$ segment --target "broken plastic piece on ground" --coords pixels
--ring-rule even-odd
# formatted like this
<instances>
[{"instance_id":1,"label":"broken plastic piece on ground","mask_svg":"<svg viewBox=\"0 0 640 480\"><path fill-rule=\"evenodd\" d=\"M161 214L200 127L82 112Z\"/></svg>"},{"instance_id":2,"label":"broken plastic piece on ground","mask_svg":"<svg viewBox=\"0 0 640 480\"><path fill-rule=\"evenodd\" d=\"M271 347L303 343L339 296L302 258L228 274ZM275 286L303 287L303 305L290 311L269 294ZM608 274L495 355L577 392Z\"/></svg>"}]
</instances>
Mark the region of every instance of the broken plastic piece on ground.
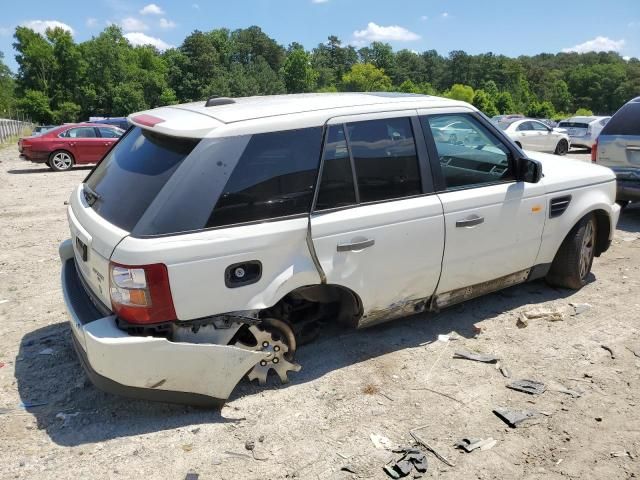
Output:
<instances>
[{"instance_id":1,"label":"broken plastic piece on ground","mask_svg":"<svg viewBox=\"0 0 640 480\"><path fill-rule=\"evenodd\" d=\"M555 390L555 391L569 395L574 398L579 398L585 393L577 389L575 390L562 387Z\"/></svg>"},{"instance_id":2,"label":"broken plastic piece on ground","mask_svg":"<svg viewBox=\"0 0 640 480\"><path fill-rule=\"evenodd\" d=\"M614 352L612 348L606 345L602 344L601 347L601 348L609 352L611 360L616 358Z\"/></svg>"},{"instance_id":3,"label":"broken plastic piece on ground","mask_svg":"<svg viewBox=\"0 0 640 480\"><path fill-rule=\"evenodd\" d=\"M416 443L424 448L435 456L441 461L447 465L451 467L455 467L455 464L449 460L443 455L437 451L437 450L415 433L417 431L427 427L427 425L419 427L414 429L409 432L412 437Z\"/></svg>"},{"instance_id":4,"label":"broken plastic piece on ground","mask_svg":"<svg viewBox=\"0 0 640 480\"><path fill-rule=\"evenodd\" d=\"M524 317L524 320L542 319L553 322L558 321L563 321L564 317L563 313L556 309L537 309L523 312L522 313L521 318Z\"/></svg>"},{"instance_id":5,"label":"broken plastic piece on ground","mask_svg":"<svg viewBox=\"0 0 640 480\"><path fill-rule=\"evenodd\" d=\"M490 449L497 444L497 441L492 438L493 437L489 437L485 439L477 438L464 438L455 444L456 447L464 450L469 453L477 449L484 450Z\"/></svg>"},{"instance_id":6,"label":"broken plastic piece on ground","mask_svg":"<svg viewBox=\"0 0 640 480\"><path fill-rule=\"evenodd\" d=\"M574 310L574 312L570 315L575 316L582 314L592 308L592 305L588 303L569 303L569 304Z\"/></svg>"},{"instance_id":7,"label":"broken plastic piece on ground","mask_svg":"<svg viewBox=\"0 0 640 480\"><path fill-rule=\"evenodd\" d=\"M402 448L404 449L394 450L395 453L403 453L403 456L393 464L386 465L382 468L389 477L396 479L406 477L415 469L419 473L426 473L428 466L426 455L423 451L415 448Z\"/></svg>"},{"instance_id":8,"label":"broken plastic piece on ground","mask_svg":"<svg viewBox=\"0 0 640 480\"><path fill-rule=\"evenodd\" d=\"M197 473L187 473L186 477L185 475L185 480L198 480L199 478L199 474Z\"/></svg>"},{"instance_id":9,"label":"broken plastic piece on ground","mask_svg":"<svg viewBox=\"0 0 640 480\"><path fill-rule=\"evenodd\" d=\"M511 374L509 370L506 366L499 364L498 363L497 367L502 375L506 378L510 378L511 376Z\"/></svg>"},{"instance_id":10,"label":"broken plastic piece on ground","mask_svg":"<svg viewBox=\"0 0 640 480\"><path fill-rule=\"evenodd\" d=\"M439 334L438 337L438 341L445 342L445 343L449 341L450 337L449 335L441 334Z\"/></svg>"},{"instance_id":11,"label":"broken plastic piece on ground","mask_svg":"<svg viewBox=\"0 0 640 480\"><path fill-rule=\"evenodd\" d=\"M611 452L610 454L612 458L625 457L633 458L633 456L630 452L625 450L626 451L619 451Z\"/></svg>"},{"instance_id":12,"label":"broken plastic piece on ground","mask_svg":"<svg viewBox=\"0 0 640 480\"><path fill-rule=\"evenodd\" d=\"M538 395L543 393L546 389L544 383L525 379L514 381L506 385L508 388L526 393L533 395Z\"/></svg>"},{"instance_id":13,"label":"broken plastic piece on ground","mask_svg":"<svg viewBox=\"0 0 640 480\"><path fill-rule=\"evenodd\" d=\"M506 423L512 428L516 428L520 424L525 421L538 417L540 414L539 412L531 410L514 410L503 408L497 408L493 410L494 414Z\"/></svg>"},{"instance_id":14,"label":"broken plastic piece on ground","mask_svg":"<svg viewBox=\"0 0 640 480\"><path fill-rule=\"evenodd\" d=\"M479 362L488 363L495 363L500 359L494 355L471 352L462 350L454 352L453 358L458 359L466 359Z\"/></svg>"},{"instance_id":15,"label":"broken plastic piece on ground","mask_svg":"<svg viewBox=\"0 0 640 480\"><path fill-rule=\"evenodd\" d=\"M519 316L517 320L516 325L519 328L526 328L528 325L528 321L526 317L523 314Z\"/></svg>"},{"instance_id":16,"label":"broken plastic piece on ground","mask_svg":"<svg viewBox=\"0 0 640 480\"><path fill-rule=\"evenodd\" d=\"M339 470L355 474L357 473L354 467L350 465L346 464L348 465L345 465Z\"/></svg>"},{"instance_id":17,"label":"broken plastic piece on ground","mask_svg":"<svg viewBox=\"0 0 640 480\"><path fill-rule=\"evenodd\" d=\"M6 299L4 300L0 300L0 304L8 303L10 301Z\"/></svg>"},{"instance_id":18,"label":"broken plastic piece on ground","mask_svg":"<svg viewBox=\"0 0 640 480\"><path fill-rule=\"evenodd\" d=\"M393 450L394 446L390 439L382 435L371 433L370 438L376 449L380 449Z\"/></svg>"}]
</instances>

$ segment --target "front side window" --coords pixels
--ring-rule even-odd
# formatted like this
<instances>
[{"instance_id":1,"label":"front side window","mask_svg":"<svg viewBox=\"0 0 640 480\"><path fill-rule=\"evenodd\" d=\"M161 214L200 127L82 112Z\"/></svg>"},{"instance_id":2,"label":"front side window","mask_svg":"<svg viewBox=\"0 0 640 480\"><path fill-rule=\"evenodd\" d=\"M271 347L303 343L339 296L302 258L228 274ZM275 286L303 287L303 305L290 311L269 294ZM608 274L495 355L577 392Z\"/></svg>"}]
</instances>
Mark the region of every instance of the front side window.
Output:
<instances>
[{"instance_id":1,"label":"front side window","mask_svg":"<svg viewBox=\"0 0 640 480\"><path fill-rule=\"evenodd\" d=\"M117 128L102 127L98 127L100 134L102 138L119 138L124 132L124 131Z\"/></svg>"},{"instance_id":2,"label":"front side window","mask_svg":"<svg viewBox=\"0 0 640 480\"><path fill-rule=\"evenodd\" d=\"M468 114L447 114L445 115L434 115L421 117L423 128L432 132L438 154L446 188L451 189L470 187L515 180L515 178L510 162L510 153L506 145L502 142L476 119ZM453 125L455 121L456 142L446 141L447 135L442 135L439 131L444 123Z\"/></svg>"},{"instance_id":3,"label":"front side window","mask_svg":"<svg viewBox=\"0 0 640 480\"><path fill-rule=\"evenodd\" d=\"M401 198L416 195L422 193L418 161L411 123L409 118L391 118L385 119L357 122L347 124L349 144L354 161L359 195L361 203Z\"/></svg>"},{"instance_id":4,"label":"front side window","mask_svg":"<svg viewBox=\"0 0 640 480\"><path fill-rule=\"evenodd\" d=\"M539 122L529 122L532 126L534 131L542 131L547 132L548 130L548 128L543 124Z\"/></svg>"},{"instance_id":5,"label":"front side window","mask_svg":"<svg viewBox=\"0 0 640 480\"><path fill-rule=\"evenodd\" d=\"M517 127L517 131L529 131L533 130L532 123L530 122L523 122Z\"/></svg>"},{"instance_id":6,"label":"front side window","mask_svg":"<svg viewBox=\"0 0 640 480\"><path fill-rule=\"evenodd\" d=\"M252 135L223 189L207 222L206 227L210 227L254 221L305 213L309 211L319 163L322 138L322 128L317 128L283 131Z\"/></svg>"}]
</instances>

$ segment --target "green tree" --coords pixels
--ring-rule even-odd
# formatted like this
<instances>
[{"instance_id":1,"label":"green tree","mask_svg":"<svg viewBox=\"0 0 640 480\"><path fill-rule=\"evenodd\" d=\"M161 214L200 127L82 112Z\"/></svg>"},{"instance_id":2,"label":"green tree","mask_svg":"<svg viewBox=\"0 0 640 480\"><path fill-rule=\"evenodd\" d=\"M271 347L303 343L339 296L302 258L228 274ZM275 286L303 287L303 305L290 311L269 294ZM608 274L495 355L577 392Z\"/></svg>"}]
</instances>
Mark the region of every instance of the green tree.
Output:
<instances>
[{"instance_id":1,"label":"green tree","mask_svg":"<svg viewBox=\"0 0 640 480\"><path fill-rule=\"evenodd\" d=\"M15 82L12 74L10 70L3 60L5 55L0 50L0 117L4 116L8 116L10 111L14 108L15 100Z\"/></svg>"},{"instance_id":2,"label":"green tree","mask_svg":"<svg viewBox=\"0 0 640 480\"><path fill-rule=\"evenodd\" d=\"M575 116L591 116L594 114L593 113L590 109L584 108L578 108L575 113Z\"/></svg>"},{"instance_id":3,"label":"green tree","mask_svg":"<svg viewBox=\"0 0 640 480\"><path fill-rule=\"evenodd\" d=\"M555 110L552 103L548 101L539 102L534 100L529 105L526 111L526 115L531 117L538 118L553 118L555 115Z\"/></svg>"},{"instance_id":4,"label":"green tree","mask_svg":"<svg viewBox=\"0 0 640 480\"><path fill-rule=\"evenodd\" d=\"M510 93L504 91L499 93L496 99L495 103L496 107L500 114L509 114L516 113L515 105L512 97Z\"/></svg>"},{"instance_id":5,"label":"green tree","mask_svg":"<svg viewBox=\"0 0 640 480\"><path fill-rule=\"evenodd\" d=\"M378 68L371 64L366 63L364 64L357 64L352 66L351 70L343 75L341 84L344 91L350 91L354 92L363 91L387 91L391 89L392 85L391 79L385 74L384 70Z\"/></svg>"},{"instance_id":6,"label":"green tree","mask_svg":"<svg viewBox=\"0 0 640 480\"><path fill-rule=\"evenodd\" d=\"M473 99L473 105L488 116L493 117L499 113L493 101L488 94L483 89L479 89L475 91Z\"/></svg>"},{"instance_id":7,"label":"green tree","mask_svg":"<svg viewBox=\"0 0 640 480\"><path fill-rule=\"evenodd\" d=\"M296 47L290 51L284 63L283 72L283 79L288 93L301 93L314 91L318 74L311 66L310 57L302 48Z\"/></svg>"},{"instance_id":8,"label":"green tree","mask_svg":"<svg viewBox=\"0 0 640 480\"><path fill-rule=\"evenodd\" d=\"M420 87L410 80L405 80L398 88L399 93L400 92L407 93L412 93L417 94L421 93L420 88Z\"/></svg>"},{"instance_id":9,"label":"green tree","mask_svg":"<svg viewBox=\"0 0 640 480\"><path fill-rule=\"evenodd\" d=\"M36 122L44 124L50 124L53 120L53 113L50 108L49 99L44 92L36 90L27 90L22 98L17 103L17 107L27 116Z\"/></svg>"},{"instance_id":10,"label":"green tree","mask_svg":"<svg viewBox=\"0 0 640 480\"><path fill-rule=\"evenodd\" d=\"M469 103L473 102L474 95L474 91L472 87L468 85L455 84L447 91L443 94L448 98L463 101Z\"/></svg>"},{"instance_id":11,"label":"green tree","mask_svg":"<svg viewBox=\"0 0 640 480\"><path fill-rule=\"evenodd\" d=\"M70 101L60 102L57 109L53 113L53 121L57 124L61 124L67 122L76 122L80 120L81 107L77 104Z\"/></svg>"}]
</instances>

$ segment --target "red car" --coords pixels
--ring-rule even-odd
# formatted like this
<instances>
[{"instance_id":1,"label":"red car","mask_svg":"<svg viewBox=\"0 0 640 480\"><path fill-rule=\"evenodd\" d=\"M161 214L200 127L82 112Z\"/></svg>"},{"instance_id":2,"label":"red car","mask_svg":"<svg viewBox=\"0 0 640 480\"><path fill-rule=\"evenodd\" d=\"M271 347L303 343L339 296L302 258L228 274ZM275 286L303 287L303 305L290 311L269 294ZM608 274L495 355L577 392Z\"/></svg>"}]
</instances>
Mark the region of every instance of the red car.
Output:
<instances>
[{"instance_id":1,"label":"red car","mask_svg":"<svg viewBox=\"0 0 640 480\"><path fill-rule=\"evenodd\" d=\"M42 134L19 139L18 144L21 158L34 162L45 163L54 171L61 171L70 169L74 164L81 164L98 163L125 131L112 125L107 125L84 123L68 124L48 130Z\"/></svg>"}]
</instances>

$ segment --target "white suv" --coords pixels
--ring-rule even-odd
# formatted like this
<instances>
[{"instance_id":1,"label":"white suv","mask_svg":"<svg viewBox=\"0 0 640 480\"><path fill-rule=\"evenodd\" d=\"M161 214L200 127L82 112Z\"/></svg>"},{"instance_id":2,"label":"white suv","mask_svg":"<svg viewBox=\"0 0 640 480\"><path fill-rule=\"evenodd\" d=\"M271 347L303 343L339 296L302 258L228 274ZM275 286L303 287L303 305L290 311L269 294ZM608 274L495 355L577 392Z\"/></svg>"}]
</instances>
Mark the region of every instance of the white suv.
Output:
<instances>
[{"instance_id":1,"label":"white suv","mask_svg":"<svg viewBox=\"0 0 640 480\"><path fill-rule=\"evenodd\" d=\"M61 244L62 284L78 354L93 382L103 389L139 397L207 405L225 400L245 374L264 383L271 369L285 382L289 371L299 370L293 359L297 346L312 339L326 322L343 322L359 328L419 312L430 311L515 284L542 277L555 286L579 288L586 283L593 259L608 249L619 215L614 174L607 168L543 154L528 157L481 113L466 103L428 96L376 93L294 95L232 99L213 98L206 102L165 107L128 117L133 126L71 196L68 212L71 238ZM453 143L438 128L453 123L468 133Z\"/></svg>"}]
</instances>

